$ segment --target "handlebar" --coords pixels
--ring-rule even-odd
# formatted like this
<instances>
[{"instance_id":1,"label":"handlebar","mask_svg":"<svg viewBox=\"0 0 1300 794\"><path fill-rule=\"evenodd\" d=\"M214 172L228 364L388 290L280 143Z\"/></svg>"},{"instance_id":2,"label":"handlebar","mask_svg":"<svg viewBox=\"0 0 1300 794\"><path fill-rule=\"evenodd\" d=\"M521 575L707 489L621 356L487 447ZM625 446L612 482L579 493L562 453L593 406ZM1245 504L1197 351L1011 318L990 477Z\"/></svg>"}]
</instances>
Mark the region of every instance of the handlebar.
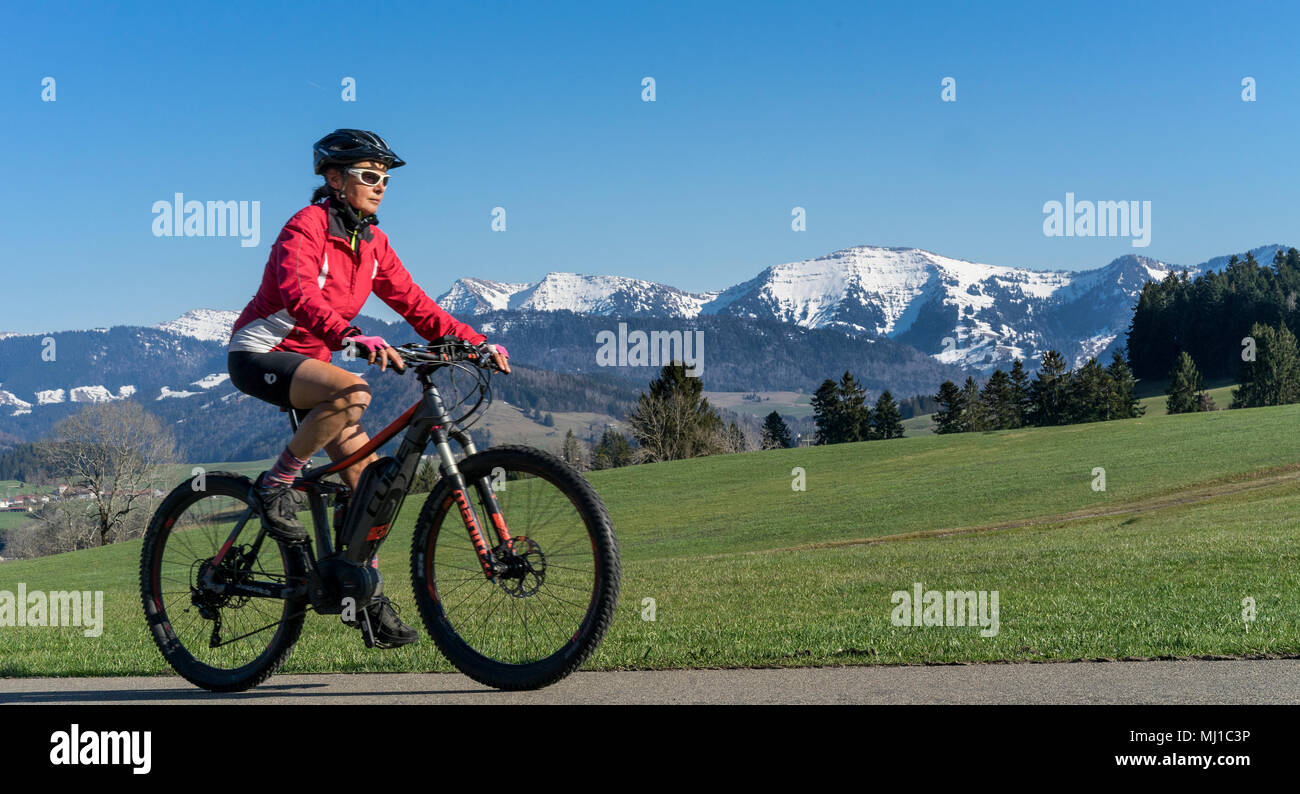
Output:
<instances>
[{"instance_id":1,"label":"handlebar","mask_svg":"<svg viewBox=\"0 0 1300 794\"><path fill-rule=\"evenodd\" d=\"M448 368L452 370L452 382L446 385L453 392L444 408L450 413L463 408L463 413L448 421L465 432L480 419L492 401L490 375L493 371L509 372L498 367L486 345L475 345L455 337L445 336L431 343L408 343L387 348L389 356L395 352L401 361L401 370L394 361L392 371L402 374L412 367L426 386L434 385L428 379L437 369ZM466 369L474 384L469 388L459 392L455 377L456 369ZM475 419L466 423L467 418L475 415ZM475 365L473 370L465 364Z\"/></svg>"},{"instance_id":2,"label":"handlebar","mask_svg":"<svg viewBox=\"0 0 1300 794\"><path fill-rule=\"evenodd\" d=\"M461 339L445 337L441 340L429 344L408 343L392 347L401 357L404 366L417 366L426 364L445 365L461 362L468 362L488 371L502 371L495 364L493 357L479 346Z\"/></svg>"}]
</instances>

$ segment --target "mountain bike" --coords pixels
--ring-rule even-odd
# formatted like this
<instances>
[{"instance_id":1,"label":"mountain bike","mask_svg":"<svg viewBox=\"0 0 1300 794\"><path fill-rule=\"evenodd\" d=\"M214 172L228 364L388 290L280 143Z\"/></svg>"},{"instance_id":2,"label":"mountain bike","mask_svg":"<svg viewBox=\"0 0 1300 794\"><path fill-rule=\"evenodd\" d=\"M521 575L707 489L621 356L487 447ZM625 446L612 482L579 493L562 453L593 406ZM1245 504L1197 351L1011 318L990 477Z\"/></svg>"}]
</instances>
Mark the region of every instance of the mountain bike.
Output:
<instances>
[{"instance_id":1,"label":"mountain bike","mask_svg":"<svg viewBox=\"0 0 1300 794\"><path fill-rule=\"evenodd\" d=\"M500 446L477 451L467 431L491 402L491 363L467 342L445 338L434 344L408 344L395 348L422 386L422 398L354 454L328 465L308 468L292 485L306 496L314 532L307 544L280 544L264 527L265 518L248 476L200 469L170 492L152 519L144 539L140 572L141 595L149 630L166 661L186 680L212 691L241 691L262 683L284 664L298 639L308 611L358 620L367 647L376 644L365 606L383 591L383 579L370 562L387 536L430 443L435 448L439 475L415 523L409 572L423 626L449 661L467 676L485 685L510 690L542 688L572 673L594 652L612 621L620 585L620 560L611 520L600 497L577 471L551 454L527 446ZM365 458L405 428L396 456L384 456L367 466L354 489L326 477ZM469 375L474 384L458 402L446 404L432 377L439 373ZM464 449L461 461L452 453L451 440Z\"/></svg>"}]
</instances>

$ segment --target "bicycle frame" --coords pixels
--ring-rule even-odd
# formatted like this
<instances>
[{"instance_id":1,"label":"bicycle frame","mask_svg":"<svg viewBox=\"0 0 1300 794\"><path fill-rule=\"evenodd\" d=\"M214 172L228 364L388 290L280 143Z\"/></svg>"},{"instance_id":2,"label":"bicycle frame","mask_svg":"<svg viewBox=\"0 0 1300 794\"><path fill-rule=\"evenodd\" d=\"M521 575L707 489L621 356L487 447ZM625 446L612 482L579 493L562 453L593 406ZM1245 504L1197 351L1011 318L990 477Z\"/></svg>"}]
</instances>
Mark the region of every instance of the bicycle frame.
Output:
<instances>
[{"instance_id":1,"label":"bicycle frame","mask_svg":"<svg viewBox=\"0 0 1300 794\"><path fill-rule=\"evenodd\" d=\"M306 492L311 510L316 544L316 561L336 554L324 494L331 493L345 497L351 496L351 489L346 485L324 481L323 477L347 468L364 459L404 429L405 434L395 456L398 466L386 488L375 493L375 499L397 499L393 515L400 511L408 484L412 482L424 451L432 441L439 454L441 476L450 482L452 499L456 502L486 577L490 581L508 567L496 558L493 549L509 545L511 537L499 504L488 478L481 478L474 484L496 536L497 543L491 545L466 496L467 484L457 465L449 443L454 439L469 456L477 451L469 434L451 422L441 397L430 376L441 364L412 364L423 387L422 398L358 450L345 458L311 470L294 481L293 488ZM292 598L303 593L305 585L267 587L265 583L232 583L224 585L208 582L219 592L254 597ZM389 524L370 527L364 542L351 545L342 552L342 557L357 565L367 565L388 534ZM216 570L236 541L246 522L259 509L251 505L238 522L216 556L212 559L210 569ZM346 511L362 510L367 507L351 500ZM253 557L265 536L264 529L253 545Z\"/></svg>"}]
</instances>

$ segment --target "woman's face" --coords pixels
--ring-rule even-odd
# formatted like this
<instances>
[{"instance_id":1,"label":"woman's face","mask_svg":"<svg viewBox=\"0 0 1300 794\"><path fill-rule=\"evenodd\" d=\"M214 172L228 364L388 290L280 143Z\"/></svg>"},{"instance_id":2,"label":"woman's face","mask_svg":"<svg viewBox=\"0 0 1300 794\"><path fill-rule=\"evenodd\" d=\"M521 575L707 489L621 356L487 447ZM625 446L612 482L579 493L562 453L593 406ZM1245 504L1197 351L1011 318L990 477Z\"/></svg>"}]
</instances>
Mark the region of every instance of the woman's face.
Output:
<instances>
[{"instance_id":1,"label":"woman's face","mask_svg":"<svg viewBox=\"0 0 1300 794\"><path fill-rule=\"evenodd\" d=\"M335 190L342 192L345 198L352 207L363 215L371 215L376 214L386 188L381 184L367 185L356 175L346 173L345 168L336 168L327 171L329 185ZM384 164L371 161L364 161L345 167L366 169L382 172L386 172L387 168Z\"/></svg>"}]
</instances>

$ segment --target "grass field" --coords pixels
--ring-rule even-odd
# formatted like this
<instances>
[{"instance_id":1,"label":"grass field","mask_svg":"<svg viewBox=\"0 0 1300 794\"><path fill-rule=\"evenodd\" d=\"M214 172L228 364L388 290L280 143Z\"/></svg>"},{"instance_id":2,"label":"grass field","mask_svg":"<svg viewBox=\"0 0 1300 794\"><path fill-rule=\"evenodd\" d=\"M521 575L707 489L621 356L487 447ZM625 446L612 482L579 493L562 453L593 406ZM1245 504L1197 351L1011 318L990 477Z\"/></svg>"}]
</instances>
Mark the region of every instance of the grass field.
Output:
<instances>
[{"instance_id":1,"label":"grass field","mask_svg":"<svg viewBox=\"0 0 1300 794\"><path fill-rule=\"evenodd\" d=\"M1147 384L1147 388L1138 390L1139 404L1146 408L1145 416L1166 416L1168 381L1160 381L1152 384ZM1232 393L1237 387L1237 383L1227 380L1219 380L1203 384L1203 388L1214 402L1217 409L1228 409L1232 402Z\"/></svg>"},{"instance_id":2,"label":"grass field","mask_svg":"<svg viewBox=\"0 0 1300 794\"><path fill-rule=\"evenodd\" d=\"M933 413L924 415L916 416L902 421L905 437L915 437L929 435L934 435Z\"/></svg>"},{"instance_id":3,"label":"grass field","mask_svg":"<svg viewBox=\"0 0 1300 794\"><path fill-rule=\"evenodd\" d=\"M1166 416L1168 380L1144 382L1137 391L1140 398L1138 402L1145 409L1144 417ZM1232 401L1232 394L1238 384L1227 380L1220 380L1204 383L1204 390L1213 400L1217 409L1228 409ZM933 434L933 414L927 414L902 421L907 437Z\"/></svg>"},{"instance_id":4,"label":"grass field","mask_svg":"<svg viewBox=\"0 0 1300 794\"><path fill-rule=\"evenodd\" d=\"M16 529L21 529L33 525L32 520L29 513L25 512L9 511L0 511L0 532Z\"/></svg>"},{"instance_id":5,"label":"grass field","mask_svg":"<svg viewBox=\"0 0 1300 794\"><path fill-rule=\"evenodd\" d=\"M773 411L789 417L810 417L813 413L810 401L812 395L790 391L764 391L760 392L705 392L704 397L708 399L711 406L739 413L752 415L760 419L764 418ZM758 394L759 401L745 399L746 394Z\"/></svg>"},{"instance_id":6,"label":"grass field","mask_svg":"<svg viewBox=\"0 0 1300 794\"><path fill-rule=\"evenodd\" d=\"M1300 653L1300 442L1293 441L1300 405L1069 426L772 451L625 468L589 474L614 518L624 561L623 591L615 624L587 668L608 669L1246 655ZM0 675L158 674L168 670L145 631L137 586L139 541L37 560L0 563L0 590L104 590L107 619L102 638L85 638L77 628L0 628ZM311 616L286 671L450 670L429 640L395 651L370 651L334 617ZM920 582L925 589L999 592L999 631L985 638L976 627L894 626L891 596ZM406 569L410 536L419 501L408 501L381 556L387 591L412 623L417 620ZM794 468L804 469L807 491L791 489ZM1245 598L1254 599L1254 621L1242 620ZM642 620L651 598L656 620Z\"/></svg>"}]
</instances>

